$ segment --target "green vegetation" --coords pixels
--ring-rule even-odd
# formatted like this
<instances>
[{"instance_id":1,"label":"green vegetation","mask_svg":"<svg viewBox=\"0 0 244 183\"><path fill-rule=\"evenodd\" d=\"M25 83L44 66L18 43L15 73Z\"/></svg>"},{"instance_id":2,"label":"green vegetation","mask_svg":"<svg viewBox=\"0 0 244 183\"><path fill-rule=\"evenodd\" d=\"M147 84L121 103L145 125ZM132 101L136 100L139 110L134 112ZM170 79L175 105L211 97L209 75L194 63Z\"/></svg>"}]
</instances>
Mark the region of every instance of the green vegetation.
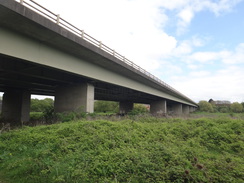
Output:
<instances>
[{"instance_id":1,"label":"green vegetation","mask_svg":"<svg viewBox=\"0 0 244 183\"><path fill-rule=\"evenodd\" d=\"M49 98L46 98L41 100L39 99L31 99L31 106L30 108L31 112L43 112L48 108L49 108L53 107L54 103L53 99Z\"/></svg>"},{"instance_id":2,"label":"green vegetation","mask_svg":"<svg viewBox=\"0 0 244 183\"><path fill-rule=\"evenodd\" d=\"M213 106L208 102L206 101L201 101L198 103L200 111L207 112L214 112Z\"/></svg>"},{"instance_id":3,"label":"green vegetation","mask_svg":"<svg viewBox=\"0 0 244 183\"><path fill-rule=\"evenodd\" d=\"M97 113L102 114L100 113L113 114L119 113L119 104L118 102L108 101L95 101L94 106L94 112ZM129 114L132 115L144 114L149 112L146 106L142 104L134 104L133 109Z\"/></svg>"},{"instance_id":4,"label":"green vegetation","mask_svg":"<svg viewBox=\"0 0 244 183\"><path fill-rule=\"evenodd\" d=\"M240 119L244 120L244 113L235 113L231 112L227 113L223 113L219 112L213 113L205 112L197 111L195 112L190 114L189 117L192 118L216 118L214 119L218 118L216 119L223 118L239 119Z\"/></svg>"},{"instance_id":5,"label":"green vegetation","mask_svg":"<svg viewBox=\"0 0 244 183\"><path fill-rule=\"evenodd\" d=\"M94 106L94 111L97 113L118 113L119 111L119 104L118 102L108 101L95 101Z\"/></svg>"},{"instance_id":6,"label":"green vegetation","mask_svg":"<svg viewBox=\"0 0 244 183\"><path fill-rule=\"evenodd\" d=\"M244 112L244 102L242 103L235 102L229 105L216 105L212 103L210 103L206 101L201 101L198 103L199 109L199 111L204 112L211 112L228 113L232 112L235 113L239 113Z\"/></svg>"},{"instance_id":7,"label":"green vegetation","mask_svg":"<svg viewBox=\"0 0 244 183\"><path fill-rule=\"evenodd\" d=\"M33 124L33 122L37 124L45 124L49 123L54 120L54 103L53 99L49 98L44 98L46 99L31 99L30 116L30 120Z\"/></svg>"},{"instance_id":8,"label":"green vegetation","mask_svg":"<svg viewBox=\"0 0 244 183\"><path fill-rule=\"evenodd\" d=\"M104 120L90 121L75 121L45 126L31 127L27 127L0 134L0 177L4 178L6 183L45 183L50 182L54 183L113 182L130 182L134 183L149 182L238 182L244 182L244 153L244 143L243 128L244 120L227 118L222 118L178 119L174 119L147 117L143 117L136 121L128 118L121 121L108 121Z\"/></svg>"},{"instance_id":9,"label":"green vegetation","mask_svg":"<svg viewBox=\"0 0 244 183\"><path fill-rule=\"evenodd\" d=\"M149 113L149 111L145 105L141 104L134 104L132 112L131 110L128 115L133 115L131 116L136 115L144 115Z\"/></svg>"},{"instance_id":10,"label":"green vegetation","mask_svg":"<svg viewBox=\"0 0 244 183\"><path fill-rule=\"evenodd\" d=\"M230 108L232 112L239 113L243 111L243 105L237 102L235 102L231 104Z\"/></svg>"}]
</instances>

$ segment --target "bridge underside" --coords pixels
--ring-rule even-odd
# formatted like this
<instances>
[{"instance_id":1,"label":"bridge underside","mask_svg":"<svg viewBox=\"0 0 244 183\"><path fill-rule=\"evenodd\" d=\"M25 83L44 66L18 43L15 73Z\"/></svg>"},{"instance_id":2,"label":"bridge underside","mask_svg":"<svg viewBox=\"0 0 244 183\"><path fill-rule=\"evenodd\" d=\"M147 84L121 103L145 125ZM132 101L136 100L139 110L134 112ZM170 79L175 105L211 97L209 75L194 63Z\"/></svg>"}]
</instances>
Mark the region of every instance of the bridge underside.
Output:
<instances>
[{"instance_id":1,"label":"bridge underside","mask_svg":"<svg viewBox=\"0 0 244 183\"><path fill-rule=\"evenodd\" d=\"M120 102L120 112L125 113L133 108L133 103L151 104L151 112L154 114L165 114L174 111L176 114L189 113L189 110L183 111L184 105L170 100L162 99L162 98L145 93L127 88L78 75L64 71L16 58L0 54L0 91L4 92L2 113L7 120L20 122L29 120L30 102L30 94L45 95L55 96L56 111L59 112L73 110L79 107L80 104L85 105L85 112L93 112L93 106L94 100L101 100L116 101ZM88 100L79 102L79 98L86 99ZM71 103L69 98L73 98Z\"/></svg>"},{"instance_id":2,"label":"bridge underside","mask_svg":"<svg viewBox=\"0 0 244 183\"><path fill-rule=\"evenodd\" d=\"M94 99L97 100L124 101L130 101L134 103L143 103L148 104L155 100L159 100L159 97L147 94L127 88L103 82L82 76L45 66L33 63L19 59L0 54L0 91L4 92L5 91L12 88L17 89L27 90L31 92L31 94L55 96L55 91L60 87L65 87L78 85L85 83L89 83L93 85L95 89L94 94Z\"/></svg>"}]
</instances>

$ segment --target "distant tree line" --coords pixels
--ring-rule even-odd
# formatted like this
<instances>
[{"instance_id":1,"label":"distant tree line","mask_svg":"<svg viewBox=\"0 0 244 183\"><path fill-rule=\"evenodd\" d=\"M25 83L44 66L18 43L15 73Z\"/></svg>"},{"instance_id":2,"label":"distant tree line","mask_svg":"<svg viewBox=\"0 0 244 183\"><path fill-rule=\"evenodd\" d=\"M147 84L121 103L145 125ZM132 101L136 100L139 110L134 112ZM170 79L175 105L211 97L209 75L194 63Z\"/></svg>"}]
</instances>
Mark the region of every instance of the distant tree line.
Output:
<instances>
[{"instance_id":1,"label":"distant tree line","mask_svg":"<svg viewBox=\"0 0 244 183\"><path fill-rule=\"evenodd\" d=\"M211 103L207 101L206 101L203 100L198 103L199 107L199 110L205 112L214 112L227 113L231 112L238 113L244 112L244 102L240 103L236 102L232 103L229 105L218 105Z\"/></svg>"}]
</instances>

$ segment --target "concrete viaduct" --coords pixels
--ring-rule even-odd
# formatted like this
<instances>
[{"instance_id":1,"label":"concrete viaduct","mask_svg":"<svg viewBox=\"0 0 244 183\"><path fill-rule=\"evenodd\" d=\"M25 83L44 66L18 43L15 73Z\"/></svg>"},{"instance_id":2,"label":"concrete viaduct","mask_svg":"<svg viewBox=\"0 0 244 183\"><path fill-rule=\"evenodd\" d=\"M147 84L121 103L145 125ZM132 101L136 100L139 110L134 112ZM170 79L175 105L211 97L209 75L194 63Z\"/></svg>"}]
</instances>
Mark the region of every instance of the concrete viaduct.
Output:
<instances>
[{"instance_id":1,"label":"concrete viaduct","mask_svg":"<svg viewBox=\"0 0 244 183\"><path fill-rule=\"evenodd\" d=\"M133 109L133 103L137 103L150 104L150 111L154 114L164 114L170 112L177 114L187 114L193 111L197 108L197 104L187 97L116 52L64 20L31 0L28 1L0 0L0 91L4 92L2 108L2 117L6 120L18 123L29 120L30 102L30 94L50 95L55 97L54 107L56 112L73 111L81 108L86 112L93 112L94 104L94 100L101 100L118 101L120 105L120 112L125 113Z\"/></svg>"}]
</instances>

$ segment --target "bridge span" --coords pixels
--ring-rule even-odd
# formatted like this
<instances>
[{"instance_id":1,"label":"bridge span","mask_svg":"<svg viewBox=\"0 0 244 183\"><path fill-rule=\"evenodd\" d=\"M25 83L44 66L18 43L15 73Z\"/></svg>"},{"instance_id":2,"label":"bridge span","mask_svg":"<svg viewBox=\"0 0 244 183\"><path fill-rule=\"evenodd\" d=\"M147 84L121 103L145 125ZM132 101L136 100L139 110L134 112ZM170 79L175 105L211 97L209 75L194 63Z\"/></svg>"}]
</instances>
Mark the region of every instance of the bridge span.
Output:
<instances>
[{"instance_id":1,"label":"bridge span","mask_svg":"<svg viewBox=\"0 0 244 183\"><path fill-rule=\"evenodd\" d=\"M81 108L86 112L93 112L94 104L94 100L101 100L118 101L120 104L120 112L125 113L133 109L133 103L137 103L150 104L151 113L156 114L164 114L170 111L176 114L187 114L193 111L197 108L197 104L193 101L167 84L116 52L66 21L60 17L31 0L21 0L18 2L14 0L0 0L0 91L4 93L3 98L2 115L6 120L20 122L29 120L30 102L30 94L50 95L55 97L54 107L56 112L73 111Z\"/></svg>"}]
</instances>

